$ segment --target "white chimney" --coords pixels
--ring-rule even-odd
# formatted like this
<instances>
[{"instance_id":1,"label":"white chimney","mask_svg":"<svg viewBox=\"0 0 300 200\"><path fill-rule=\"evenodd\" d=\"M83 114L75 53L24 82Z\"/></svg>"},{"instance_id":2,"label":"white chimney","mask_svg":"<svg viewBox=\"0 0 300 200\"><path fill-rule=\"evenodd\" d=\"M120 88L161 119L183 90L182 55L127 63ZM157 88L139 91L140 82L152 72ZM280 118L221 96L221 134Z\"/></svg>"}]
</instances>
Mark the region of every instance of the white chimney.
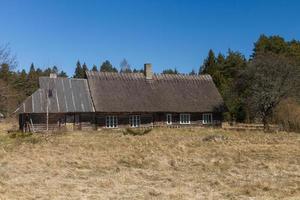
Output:
<instances>
[{"instance_id":1,"label":"white chimney","mask_svg":"<svg viewBox=\"0 0 300 200\"><path fill-rule=\"evenodd\" d=\"M55 73L50 73L50 78L57 78L57 74Z\"/></svg>"},{"instance_id":2,"label":"white chimney","mask_svg":"<svg viewBox=\"0 0 300 200\"><path fill-rule=\"evenodd\" d=\"M152 72L152 64L151 63L148 63L144 64L144 73L147 80L151 80L152 78L153 73Z\"/></svg>"}]
</instances>

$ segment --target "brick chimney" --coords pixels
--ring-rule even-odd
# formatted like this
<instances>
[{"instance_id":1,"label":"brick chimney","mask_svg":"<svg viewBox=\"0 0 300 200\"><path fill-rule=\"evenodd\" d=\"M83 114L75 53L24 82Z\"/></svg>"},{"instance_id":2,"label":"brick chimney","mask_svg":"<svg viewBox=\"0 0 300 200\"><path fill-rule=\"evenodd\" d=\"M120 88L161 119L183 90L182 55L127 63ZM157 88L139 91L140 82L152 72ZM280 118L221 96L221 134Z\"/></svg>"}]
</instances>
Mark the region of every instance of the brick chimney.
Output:
<instances>
[{"instance_id":1,"label":"brick chimney","mask_svg":"<svg viewBox=\"0 0 300 200\"><path fill-rule=\"evenodd\" d=\"M151 80L152 78L153 73L152 72L152 64L151 63L148 63L144 64L144 73L147 80Z\"/></svg>"}]
</instances>

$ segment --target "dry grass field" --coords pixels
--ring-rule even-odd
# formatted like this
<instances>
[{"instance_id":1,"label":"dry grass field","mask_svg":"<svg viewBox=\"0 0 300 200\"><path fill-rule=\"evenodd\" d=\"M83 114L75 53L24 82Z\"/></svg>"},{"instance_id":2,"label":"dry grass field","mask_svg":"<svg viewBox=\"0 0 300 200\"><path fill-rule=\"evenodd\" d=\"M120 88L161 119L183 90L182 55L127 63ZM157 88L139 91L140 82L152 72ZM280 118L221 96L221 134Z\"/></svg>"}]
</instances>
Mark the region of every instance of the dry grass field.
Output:
<instances>
[{"instance_id":1,"label":"dry grass field","mask_svg":"<svg viewBox=\"0 0 300 200\"><path fill-rule=\"evenodd\" d=\"M50 135L38 135L9 137L4 130L3 124L0 134L0 199L111 199L271 199L300 199L300 134L290 133L235 132L216 129L154 129L148 134L141 136L123 135L122 131L78 132Z\"/></svg>"}]
</instances>

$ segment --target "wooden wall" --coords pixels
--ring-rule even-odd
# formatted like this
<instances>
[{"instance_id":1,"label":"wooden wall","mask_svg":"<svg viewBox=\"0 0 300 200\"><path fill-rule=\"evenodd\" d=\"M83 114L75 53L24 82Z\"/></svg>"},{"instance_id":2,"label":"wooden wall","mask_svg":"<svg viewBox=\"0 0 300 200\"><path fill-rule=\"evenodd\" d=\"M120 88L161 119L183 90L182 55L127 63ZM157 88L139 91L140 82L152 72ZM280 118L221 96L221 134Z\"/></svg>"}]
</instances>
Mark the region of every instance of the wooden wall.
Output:
<instances>
[{"instance_id":1,"label":"wooden wall","mask_svg":"<svg viewBox=\"0 0 300 200\"><path fill-rule=\"evenodd\" d=\"M65 130L90 130L95 129L95 122L94 113L67 113L69 114L63 113L51 113L48 117L48 130L50 131ZM33 113L35 114L20 114L19 117L19 124L20 130L27 131L30 127L31 131L46 131L47 129L47 115L44 113L39 114ZM26 120L29 124L29 126L27 125L26 127Z\"/></svg>"},{"instance_id":2,"label":"wooden wall","mask_svg":"<svg viewBox=\"0 0 300 200\"><path fill-rule=\"evenodd\" d=\"M130 128L129 119L130 115L140 115L141 122L140 127L165 126L175 127L184 126L203 126L202 121L202 113L191 113L190 124L180 124L180 113L166 113L160 112L162 113L70 113L66 114L66 113L49 114L49 121L48 130L52 131L61 130L93 130L99 128L106 128L106 116L112 115L117 116L118 120L118 128ZM47 119L45 113L41 114L20 114L19 119L20 129L24 130L25 121L32 121L33 127L35 131L45 131L47 126L46 123ZM222 117L222 113L213 113L213 118L214 122L213 125L221 125ZM166 114L172 114L172 124L166 124Z\"/></svg>"},{"instance_id":3,"label":"wooden wall","mask_svg":"<svg viewBox=\"0 0 300 200\"><path fill-rule=\"evenodd\" d=\"M153 120L152 113L142 113L144 114L136 113L97 113L95 117L96 119L96 123L97 127L101 128L105 128L106 126L106 116L117 116L118 120L118 128L126 128L130 127L129 120L130 115L140 115L141 125L144 127L153 125Z\"/></svg>"},{"instance_id":4,"label":"wooden wall","mask_svg":"<svg viewBox=\"0 0 300 200\"><path fill-rule=\"evenodd\" d=\"M164 113L160 112L162 113L96 113L96 124L98 128L106 128L106 116L117 116L118 118L118 128L126 128L130 127L129 120L129 116L132 115L140 115L141 120L141 124L140 127L159 126L204 126L202 123L202 113L190 113L191 115L191 123L189 124L180 124L180 113ZM213 113L213 124L209 125L205 125L208 126L214 125L218 126L221 125L222 118L222 114L220 113ZM166 115L168 114L172 114L172 124L167 124L166 121Z\"/></svg>"},{"instance_id":5,"label":"wooden wall","mask_svg":"<svg viewBox=\"0 0 300 200\"><path fill-rule=\"evenodd\" d=\"M203 113L188 113L186 114L190 114L190 124L180 124L180 113L173 113L169 112L171 113L157 113L153 114L154 118L154 125L159 126L205 126L202 122L203 119L202 118ZM213 124L206 126L217 125L217 126L221 125L222 117L222 113L213 113ZM168 114L172 114L172 124L167 125L169 124L166 123L167 118L166 115Z\"/></svg>"}]
</instances>

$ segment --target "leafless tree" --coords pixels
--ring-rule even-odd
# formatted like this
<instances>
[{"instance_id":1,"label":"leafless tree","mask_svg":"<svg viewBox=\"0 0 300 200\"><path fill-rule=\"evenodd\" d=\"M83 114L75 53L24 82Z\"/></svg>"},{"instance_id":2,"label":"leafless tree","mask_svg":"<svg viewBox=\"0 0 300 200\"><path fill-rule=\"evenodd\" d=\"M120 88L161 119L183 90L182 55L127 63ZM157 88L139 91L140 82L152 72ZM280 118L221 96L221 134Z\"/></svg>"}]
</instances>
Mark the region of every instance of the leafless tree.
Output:
<instances>
[{"instance_id":1,"label":"leafless tree","mask_svg":"<svg viewBox=\"0 0 300 200\"><path fill-rule=\"evenodd\" d=\"M4 45L0 46L0 112L5 112L5 115L8 115L11 106L15 100L14 96L16 96L15 92L11 87L9 83L9 77L10 71L16 67L17 65L16 56L12 55L9 45L7 44L8 45Z\"/></svg>"},{"instance_id":2,"label":"leafless tree","mask_svg":"<svg viewBox=\"0 0 300 200\"><path fill-rule=\"evenodd\" d=\"M131 73L132 71L131 72L131 67L127 60L125 58L121 61L120 66L120 72L123 73Z\"/></svg>"},{"instance_id":3,"label":"leafless tree","mask_svg":"<svg viewBox=\"0 0 300 200\"><path fill-rule=\"evenodd\" d=\"M247 98L247 102L251 112L256 116L254 117L261 119L264 125L266 131L269 129L269 121L277 105L283 100L289 97L293 97L298 98L300 89L300 67L295 64L288 58L283 56L270 53L265 53L256 56L249 64L249 65L243 73L243 81L247 83L248 92Z\"/></svg>"},{"instance_id":4,"label":"leafless tree","mask_svg":"<svg viewBox=\"0 0 300 200\"><path fill-rule=\"evenodd\" d=\"M12 69L16 67L17 65L16 56L14 55L12 55L11 50L9 46L9 44L5 44L7 45L0 45L0 65L5 64L9 65L10 69Z\"/></svg>"}]
</instances>

